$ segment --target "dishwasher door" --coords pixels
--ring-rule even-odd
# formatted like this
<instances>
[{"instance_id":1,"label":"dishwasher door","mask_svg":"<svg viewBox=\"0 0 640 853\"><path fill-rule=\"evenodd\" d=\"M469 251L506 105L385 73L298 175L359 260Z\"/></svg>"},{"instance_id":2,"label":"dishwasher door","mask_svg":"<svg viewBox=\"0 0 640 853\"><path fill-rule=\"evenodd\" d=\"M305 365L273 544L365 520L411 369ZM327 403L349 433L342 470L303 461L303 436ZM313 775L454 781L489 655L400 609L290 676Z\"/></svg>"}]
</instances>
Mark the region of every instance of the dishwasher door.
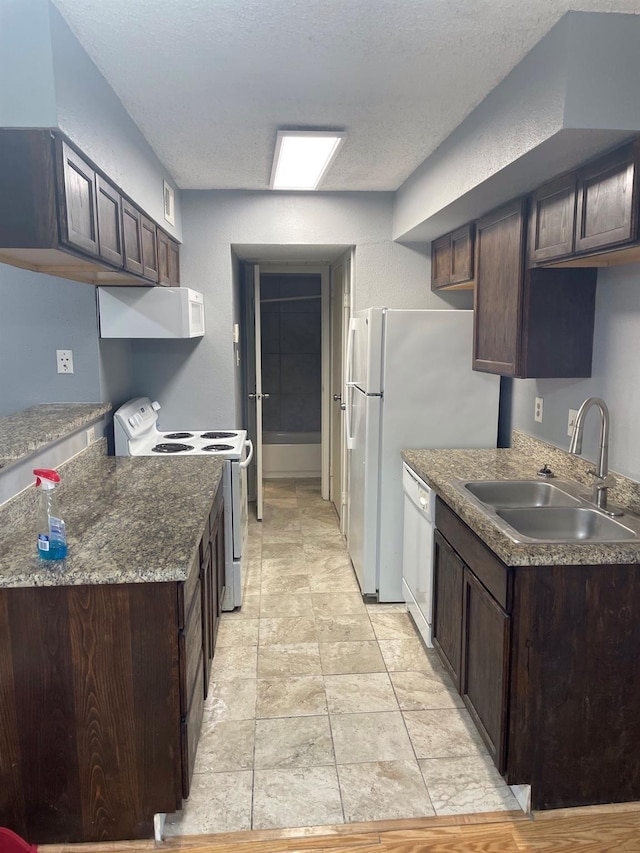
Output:
<instances>
[{"instance_id":1,"label":"dishwasher door","mask_svg":"<svg viewBox=\"0 0 640 853\"><path fill-rule=\"evenodd\" d=\"M432 647L433 579L433 544L435 521L435 492L410 469L403 463L404 519L403 562L403 593L407 608L428 647Z\"/></svg>"}]
</instances>

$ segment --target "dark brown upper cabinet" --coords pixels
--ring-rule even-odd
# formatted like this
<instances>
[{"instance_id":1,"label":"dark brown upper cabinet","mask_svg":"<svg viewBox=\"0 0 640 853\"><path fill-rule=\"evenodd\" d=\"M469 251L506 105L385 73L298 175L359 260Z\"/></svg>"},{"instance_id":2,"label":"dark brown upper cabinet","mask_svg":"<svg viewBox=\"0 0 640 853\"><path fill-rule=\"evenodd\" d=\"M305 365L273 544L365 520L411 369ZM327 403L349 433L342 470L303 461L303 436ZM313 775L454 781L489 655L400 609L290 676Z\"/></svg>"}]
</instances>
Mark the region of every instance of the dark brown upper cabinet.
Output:
<instances>
[{"instance_id":1,"label":"dark brown upper cabinet","mask_svg":"<svg viewBox=\"0 0 640 853\"><path fill-rule=\"evenodd\" d=\"M48 129L21 129L0 128L0 262L64 278L95 284L149 285L158 282L158 264L155 223L144 215L135 204L65 137ZM170 239L166 260L170 283L179 283L178 243Z\"/></svg>"},{"instance_id":2,"label":"dark brown upper cabinet","mask_svg":"<svg viewBox=\"0 0 640 853\"><path fill-rule=\"evenodd\" d=\"M158 227L157 232L158 262L158 284L164 286L178 287L180 283L179 268L179 245L162 230Z\"/></svg>"},{"instance_id":3,"label":"dark brown upper cabinet","mask_svg":"<svg viewBox=\"0 0 640 853\"><path fill-rule=\"evenodd\" d=\"M475 223L470 223L432 242L432 289L469 289L473 287L474 269L474 247Z\"/></svg>"},{"instance_id":4,"label":"dark brown upper cabinet","mask_svg":"<svg viewBox=\"0 0 640 853\"><path fill-rule=\"evenodd\" d=\"M99 255L98 234L98 220L96 196L96 173L83 158L60 138L56 138L55 142L59 167L57 174L60 186L58 195L59 207L60 241L87 254Z\"/></svg>"},{"instance_id":5,"label":"dark brown upper cabinet","mask_svg":"<svg viewBox=\"0 0 640 853\"><path fill-rule=\"evenodd\" d=\"M632 144L619 149L579 170L577 174L577 212L575 242L576 253L605 249L635 241L637 233L638 182L637 173L638 145Z\"/></svg>"},{"instance_id":6,"label":"dark brown upper cabinet","mask_svg":"<svg viewBox=\"0 0 640 853\"><path fill-rule=\"evenodd\" d=\"M124 263L122 232L122 200L119 192L107 181L101 176L97 174L96 179L97 209L99 244L99 253L100 257L118 267L122 267Z\"/></svg>"},{"instance_id":7,"label":"dark brown upper cabinet","mask_svg":"<svg viewBox=\"0 0 640 853\"><path fill-rule=\"evenodd\" d=\"M123 221L124 265L126 270L135 273L139 275L143 275L142 221L142 215L139 209L129 202L123 199L122 209Z\"/></svg>"},{"instance_id":8,"label":"dark brown upper cabinet","mask_svg":"<svg viewBox=\"0 0 640 853\"><path fill-rule=\"evenodd\" d=\"M520 378L574 378L591 376L596 277L596 269L525 269L524 261L527 202L521 197L478 220L476 230L476 280L474 306L474 335L473 366L475 370Z\"/></svg>"},{"instance_id":9,"label":"dark brown upper cabinet","mask_svg":"<svg viewBox=\"0 0 640 853\"><path fill-rule=\"evenodd\" d=\"M574 237L576 217L576 174L572 173L560 177L542 186L532 195L529 219L529 262L534 264L566 257L574 252Z\"/></svg>"},{"instance_id":10,"label":"dark brown upper cabinet","mask_svg":"<svg viewBox=\"0 0 640 853\"><path fill-rule=\"evenodd\" d=\"M141 214L140 222L141 228L143 273L144 277L155 282L158 282L158 256L157 247L156 226L154 222Z\"/></svg>"}]
</instances>

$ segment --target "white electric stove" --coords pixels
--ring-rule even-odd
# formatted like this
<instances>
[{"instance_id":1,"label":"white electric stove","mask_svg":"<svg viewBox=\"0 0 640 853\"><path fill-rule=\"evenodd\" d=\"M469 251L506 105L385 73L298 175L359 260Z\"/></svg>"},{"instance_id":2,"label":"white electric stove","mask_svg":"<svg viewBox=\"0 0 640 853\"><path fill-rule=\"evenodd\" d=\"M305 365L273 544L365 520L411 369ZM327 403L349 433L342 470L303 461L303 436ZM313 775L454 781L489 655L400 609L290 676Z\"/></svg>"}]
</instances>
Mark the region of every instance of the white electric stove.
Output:
<instances>
[{"instance_id":1,"label":"white electric stove","mask_svg":"<svg viewBox=\"0 0 640 853\"><path fill-rule=\"evenodd\" d=\"M253 454L253 447L244 430L222 430L188 429L165 432L157 428L159 404L146 397L138 397L127 402L114 413L115 455L169 457L191 455L215 455L224 458L223 489L225 516L225 593L222 605L222 610L231 610L242 605L243 558L246 553L248 530L247 483L246 470Z\"/></svg>"}]
</instances>

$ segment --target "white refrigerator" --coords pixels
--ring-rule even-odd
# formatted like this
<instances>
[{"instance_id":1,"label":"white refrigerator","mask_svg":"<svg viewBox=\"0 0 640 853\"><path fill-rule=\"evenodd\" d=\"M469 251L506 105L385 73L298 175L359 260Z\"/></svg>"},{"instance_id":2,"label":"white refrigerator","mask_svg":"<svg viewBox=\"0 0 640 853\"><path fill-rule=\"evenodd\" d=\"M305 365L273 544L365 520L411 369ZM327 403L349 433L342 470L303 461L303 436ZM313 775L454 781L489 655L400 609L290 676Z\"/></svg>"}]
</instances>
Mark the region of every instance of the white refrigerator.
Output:
<instances>
[{"instance_id":1,"label":"white refrigerator","mask_svg":"<svg viewBox=\"0 0 640 853\"><path fill-rule=\"evenodd\" d=\"M357 312L350 322L347 352L346 422L349 474L347 543L351 558L363 595L376 597L379 602L402 602L403 492L401 450L405 448L485 448L496 447L499 397L499 376L472 371L473 312L457 310L403 310L372 308Z\"/></svg>"}]
</instances>

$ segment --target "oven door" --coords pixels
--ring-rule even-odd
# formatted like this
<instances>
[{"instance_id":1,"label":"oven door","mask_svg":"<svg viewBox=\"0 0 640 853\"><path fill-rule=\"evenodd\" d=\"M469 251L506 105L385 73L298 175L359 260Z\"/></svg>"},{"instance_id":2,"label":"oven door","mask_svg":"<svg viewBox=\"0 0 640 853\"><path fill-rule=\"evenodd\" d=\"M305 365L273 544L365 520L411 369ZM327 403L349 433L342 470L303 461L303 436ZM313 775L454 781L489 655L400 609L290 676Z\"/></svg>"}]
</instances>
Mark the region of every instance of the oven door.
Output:
<instances>
[{"instance_id":1,"label":"oven door","mask_svg":"<svg viewBox=\"0 0 640 853\"><path fill-rule=\"evenodd\" d=\"M231 463L231 469L233 504L233 557L235 561L240 560L245 552L248 533L248 492L247 469L253 455L253 446L251 440L246 440L240 461Z\"/></svg>"}]
</instances>

